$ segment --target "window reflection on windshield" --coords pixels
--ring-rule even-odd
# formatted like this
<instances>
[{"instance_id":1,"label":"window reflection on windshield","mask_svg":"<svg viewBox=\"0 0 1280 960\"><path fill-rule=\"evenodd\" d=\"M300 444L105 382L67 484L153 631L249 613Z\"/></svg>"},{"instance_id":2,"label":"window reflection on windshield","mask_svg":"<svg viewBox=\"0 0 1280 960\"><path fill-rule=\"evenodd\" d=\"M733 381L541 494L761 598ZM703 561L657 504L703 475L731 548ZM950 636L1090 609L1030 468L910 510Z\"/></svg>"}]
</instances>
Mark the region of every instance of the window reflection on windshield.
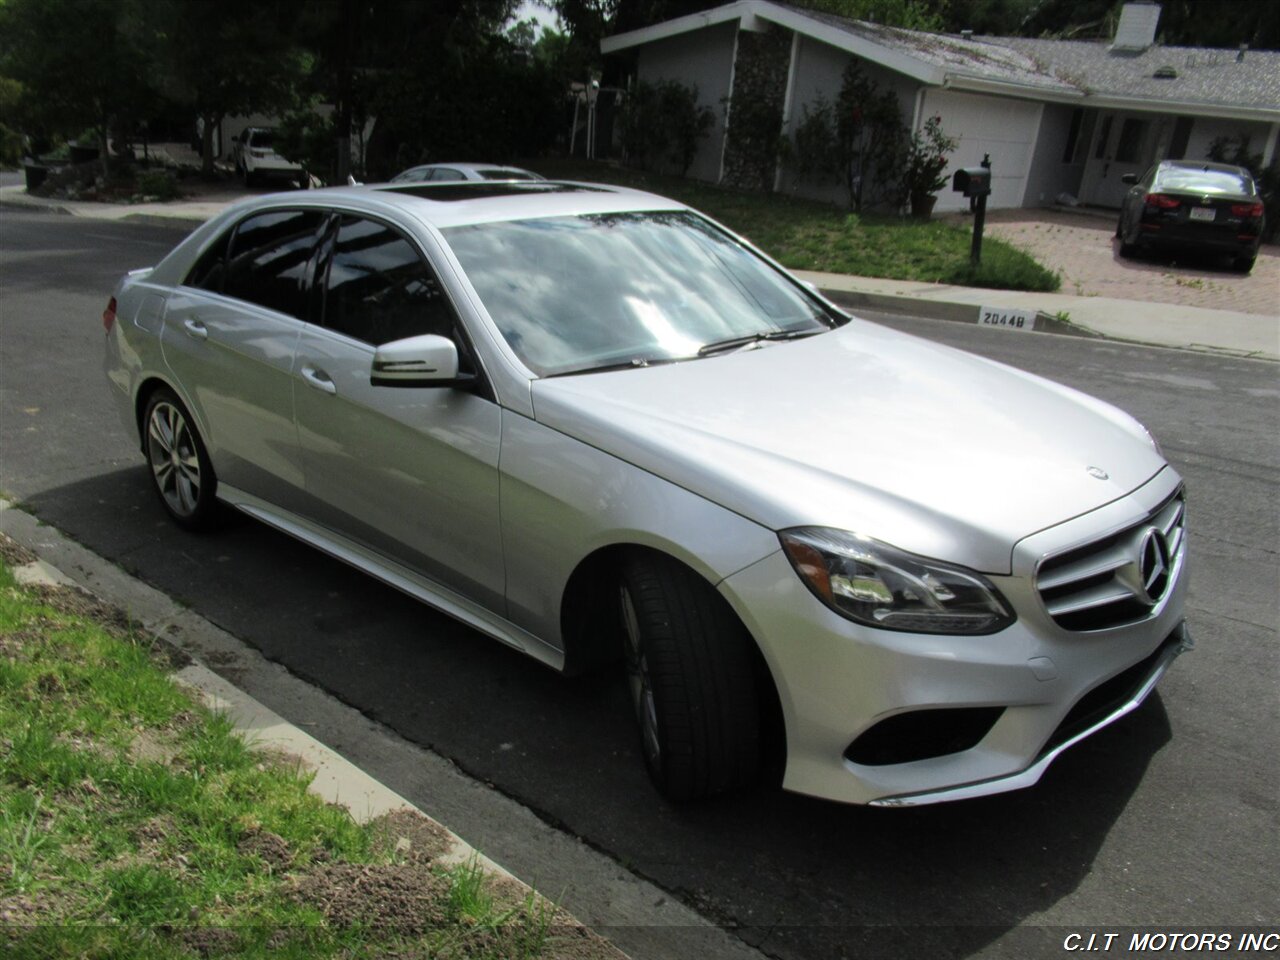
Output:
<instances>
[{"instance_id":1,"label":"window reflection on windshield","mask_svg":"<svg viewBox=\"0 0 1280 960\"><path fill-rule=\"evenodd\" d=\"M762 261L694 214L679 212L611 214L490 223L449 228L444 233L497 326L523 362L541 376L598 366L694 356L701 345L734 337L790 331L818 331L834 326L837 320Z\"/></svg>"},{"instance_id":2,"label":"window reflection on windshield","mask_svg":"<svg viewBox=\"0 0 1280 960\"><path fill-rule=\"evenodd\" d=\"M1159 176L1159 189L1176 190L1209 194L1215 193L1239 195L1251 195L1255 192L1251 181L1237 174L1222 171L1204 170L1193 170L1175 168L1162 171Z\"/></svg>"}]
</instances>

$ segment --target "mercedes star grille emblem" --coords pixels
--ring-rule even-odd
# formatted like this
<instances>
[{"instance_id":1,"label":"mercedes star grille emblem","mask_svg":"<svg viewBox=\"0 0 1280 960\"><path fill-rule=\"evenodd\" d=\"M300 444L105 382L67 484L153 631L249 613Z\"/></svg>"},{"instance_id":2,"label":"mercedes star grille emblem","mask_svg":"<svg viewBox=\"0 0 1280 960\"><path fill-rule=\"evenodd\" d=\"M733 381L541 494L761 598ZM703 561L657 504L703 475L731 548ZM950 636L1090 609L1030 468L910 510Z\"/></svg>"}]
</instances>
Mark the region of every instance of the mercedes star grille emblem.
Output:
<instances>
[{"instance_id":1,"label":"mercedes star grille emblem","mask_svg":"<svg viewBox=\"0 0 1280 960\"><path fill-rule=\"evenodd\" d=\"M1132 592L1137 600L1147 606L1154 606L1166 592L1170 581L1170 557L1168 545L1164 535L1158 527L1148 527L1137 539L1134 559L1124 569L1121 578Z\"/></svg>"}]
</instances>

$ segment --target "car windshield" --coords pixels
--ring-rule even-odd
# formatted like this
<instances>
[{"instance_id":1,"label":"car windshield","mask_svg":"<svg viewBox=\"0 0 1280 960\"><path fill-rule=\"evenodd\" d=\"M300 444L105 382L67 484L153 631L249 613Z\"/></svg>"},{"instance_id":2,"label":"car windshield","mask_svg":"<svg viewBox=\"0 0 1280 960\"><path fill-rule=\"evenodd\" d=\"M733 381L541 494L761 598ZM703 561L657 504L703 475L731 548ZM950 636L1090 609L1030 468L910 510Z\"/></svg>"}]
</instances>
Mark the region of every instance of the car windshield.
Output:
<instances>
[{"instance_id":1,"label":"car windshield","mask_svg":"<svg viewBox=\"0 0 1280 960\"><path fill-rule=\"evenodd\" d=\"M1191 192L1205 194L1253 195L1255 191L1252 179L1248 176L1228 171L1200 169L1176 168L1167 168L1160 173L1158 180L1159 189Z\"/></svg>"},{"instance_id":2,"label":"car windshield","mask_svg":"<svg viewBox=\"0 0 1280 960\"><path fill-rule=\"evenodd\" d=\"M273 146L275 135L275 131L259 129L251 132L250 139L250 144L256 148L269 148Z\"/></svg>"},{"instance_id":3,"label":"car windshield","mask_svg":"<svg viewBox=\"0 0 1280 960\"><path fill-rule=\"evenodd\" d=\"M574 216L459 226L442 231L498 328L525 365L541 376L693 358L705 347L742 339L742 346L829 329L842 321L773 268L697 215L687 212L645 212Z\"/></svg>"}]
</instances>

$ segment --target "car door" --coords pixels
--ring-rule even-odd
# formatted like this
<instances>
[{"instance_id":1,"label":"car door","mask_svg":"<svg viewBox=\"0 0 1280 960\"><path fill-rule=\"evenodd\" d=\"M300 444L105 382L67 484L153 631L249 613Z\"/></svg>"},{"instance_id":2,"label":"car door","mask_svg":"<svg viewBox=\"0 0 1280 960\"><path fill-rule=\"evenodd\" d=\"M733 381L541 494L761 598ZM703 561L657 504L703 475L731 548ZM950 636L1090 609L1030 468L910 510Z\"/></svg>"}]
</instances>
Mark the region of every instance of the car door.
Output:
<instances>
[{"instance_id":1,"label":"car door","mask_svg":"<svg viewBox=\"0 0 1280 960\"><path fill-rule=\"evenodd\" d=\"M164 357L203 431L220 482L289 509L296 508L304 483L294 424L293 395L293 355L308 312L318 244L328 214L318 210L290 209L251 214L204 252L183 284L169 299L161 340Z\"/></svg>"},{"instance_id":2,"label":"car door","mask_svg":"<svg viewBox=\"0 0 1280 960\"><path fill-rule=\"evenodd\" d=\"M460 347L460 369L475 372L455 310L422 251L398 228L374 219L344 214L332 225L318 285L322 291L322 323L307 327L298 344L295 389L296 420L312 514L329 527L501 613L504 608L504 573L498 517L498 461L502 411L483 389L373 387L370 374L376 346L429 332L453 338Z\"/></svg>"}]
</instances>

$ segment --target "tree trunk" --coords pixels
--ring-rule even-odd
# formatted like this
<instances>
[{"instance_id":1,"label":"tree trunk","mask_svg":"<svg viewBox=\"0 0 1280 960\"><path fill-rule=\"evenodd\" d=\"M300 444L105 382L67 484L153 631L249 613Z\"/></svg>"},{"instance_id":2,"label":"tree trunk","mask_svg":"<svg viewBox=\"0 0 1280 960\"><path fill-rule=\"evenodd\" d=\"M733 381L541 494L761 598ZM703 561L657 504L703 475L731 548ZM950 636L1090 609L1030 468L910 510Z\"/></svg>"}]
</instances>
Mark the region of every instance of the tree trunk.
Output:
<instances>
[{"instance_id":1,"label":"tree trunk","mask_svg":"<svg viewBox=\"0 0 1280 960\"><path fill-rule=\"evenodd\" d=\"M214 172L213 137L214 127L220 122L220 118L210 115L202 116L203 124L201 148L202 164L202 173L207 176L211 176Z\"/></svg>"},{"instance_id":2,"label":"tree trunk","mask_svg":"<svg viewBox=\"0 0 1280 960\"><path fill-rule=\"evenodd\" d=\"M104 186L109 182L110 176L107 125L104 118L100 124L98 131L99 151L99 155Z\"/></svg>"}]
</instances>

